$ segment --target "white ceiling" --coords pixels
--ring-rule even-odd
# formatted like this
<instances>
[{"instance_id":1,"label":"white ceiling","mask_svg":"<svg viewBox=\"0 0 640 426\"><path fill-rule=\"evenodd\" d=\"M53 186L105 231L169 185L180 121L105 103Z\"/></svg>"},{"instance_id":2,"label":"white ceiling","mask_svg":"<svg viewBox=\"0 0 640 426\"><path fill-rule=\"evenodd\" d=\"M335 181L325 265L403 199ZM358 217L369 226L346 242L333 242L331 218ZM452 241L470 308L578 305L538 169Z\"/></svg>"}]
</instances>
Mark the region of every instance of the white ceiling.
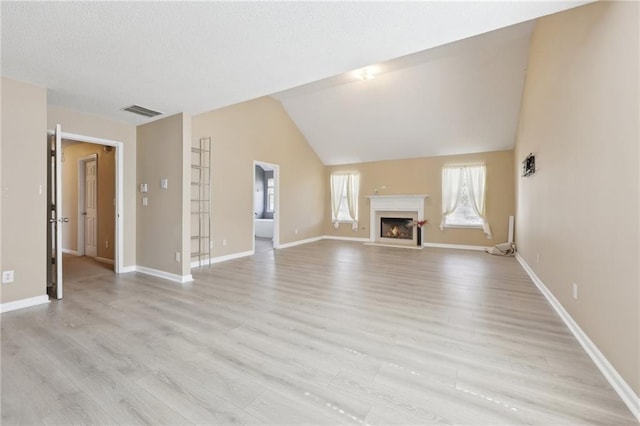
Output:
<instances>
[{"instance_id":1,"label":"white ceiling","mask_svg":"<svg viewBox=\"0 0 640 426\"><path fill-rule=\"evenodd\" d=\"M49 88L49 104L64 106L134 124L151 121L119 109L132 104L138 104L170 114L181 112L196 114L317 81L368 65L378 63L584 4L589 1L507 2L106 2L19 2L1 1L2 75ZM367 83L367 90L381 86L391 78L392 73ZM319 143L314 134L312 144L320 154L326 137ZM332 163L336 155L325 153L320 155ZM348 86L330 90L350 90ZM434 95L424 93L427 100ZM403 86L400 93L410 90Z\"/></svg>"},{"instance_id":2,"label":"white ceiling","mask_svg":"<svg viewBox=\"0 0 640 426\"><path fill-rule=\"evenodd\" d=\"M373 79L363 81L352 72L275 94L318 155L325 164L338 164L393 159L493 151L511 149L514 145L528 58L530 37L534 22L523 23L372 66L377 76Z\"/></svg>"}]
</instances>

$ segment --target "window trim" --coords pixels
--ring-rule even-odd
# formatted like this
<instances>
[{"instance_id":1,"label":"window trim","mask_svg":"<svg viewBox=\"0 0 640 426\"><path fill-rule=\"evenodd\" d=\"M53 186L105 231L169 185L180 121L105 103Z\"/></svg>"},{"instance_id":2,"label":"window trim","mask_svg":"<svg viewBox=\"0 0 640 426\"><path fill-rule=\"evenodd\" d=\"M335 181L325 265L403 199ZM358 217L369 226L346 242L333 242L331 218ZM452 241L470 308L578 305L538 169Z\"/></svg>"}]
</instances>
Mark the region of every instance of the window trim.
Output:
<instances>
[{"instance_id":1,"label":"window trim","mask_svg":"<svg viewBox=\"0 0 640 426\"><path fill-rule=\"evenodd\" d=\"M353 225L358 223L359 219L358 217L352 218L351 219L350 214L347 210L347 214L350 216L347 218L342 218L334 217L333 206L331 209L331 222L335 224L349 224ZM360 176L360 171L338 171L330 173L330 191L331 199L334 199L331 191L332 187L331 181L335 175L339 175L356 176ZM344 202L346 202L348 207L348 198L345 192L344 198ZM356 200L357 205L359 205L359 195ZM358 210L358 215L360 214L358 206L356 207ZM345 180L345 186L349 184Z\"/></svg>"},{"instance_id":2,"label":"window trim","mask_svg":"<svg viewBox=\"0 0 640 426\"><path fill-rule=\"evenodd\" d=\"M266 192L266 199L265 212L270 213L274 213L275 211L275 181L273 177L269 177L271 178L268 178L265 186ZM273 204L271 210L270 207L270 201L272 196L273 198ZM271 181L271 185L269 185L269 181Z\"/></svg>"},{"instance_id":3,"label":"window trim","mask_svg":"<svg viewBox=\"0 0 640 426\"><path fill-rule=\"evenodd\" d=\"M453 212L448 215L443 215L441 224L441 228L464 229L479 229L484 230L484 226L482 223L478 224L462 224L456 223L452 224L448 224L447 221L448 218L453 215ZM485 173L484 179L486 183L486 163L482 162L472 162L468 163L452 164L443 165L442 170L446 168L457 169L461 169L469 167L477 167L479 166L484 167ZM483 219L482 215L478 215L479 219Z\"/></svg>"},{"instance_id":4,"label":"window trim","mask_svg":"<svg viewBox=\"0 0 640 426\"><path fill-rule=\"evenodd\" d=\"M444 228L448 228L471 229L483 229L483 226L481 225L471 225L451 224L446 224L446 222L445 221Z\"/></svg>"}]
</instances>

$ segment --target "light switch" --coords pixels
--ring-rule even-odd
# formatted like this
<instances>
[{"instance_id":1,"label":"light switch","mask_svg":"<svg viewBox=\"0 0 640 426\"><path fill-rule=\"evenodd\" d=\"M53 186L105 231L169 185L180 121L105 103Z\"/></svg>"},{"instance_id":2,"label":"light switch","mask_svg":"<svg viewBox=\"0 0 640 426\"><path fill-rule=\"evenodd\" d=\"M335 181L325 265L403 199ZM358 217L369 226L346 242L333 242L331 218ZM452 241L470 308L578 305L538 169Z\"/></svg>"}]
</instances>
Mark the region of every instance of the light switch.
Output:
<instances>
[{"instance_id":1,"label":"light switch","mask_svg":"<svg viewBox=\"0 0 640 426\"><path fill-rule=\"evenodd\" d=\"M168 189L168 179L164 178L162 180L161 178L160 185L161 189Z\"/></svg>"},{"instance_id":2,"label":"light switch","mask_svg":"<svg viewBox=\"0 0 640 426\"><path fill-rule=\"evenodd\" d=\"M143 197L142 200L142 204L143 206L147 206L148 204L148 197Z\"/></svg>"},{"instance_id":3,"label":"light switch","mask_svg":"<svg viewBox=\"0 0 640 426\"><path fill-rule=\"evenodd\" d=\"M146 184L140 184L140 192L142 193L146 193L148 190L148 185Z\"/></svg>"}]
</instances>

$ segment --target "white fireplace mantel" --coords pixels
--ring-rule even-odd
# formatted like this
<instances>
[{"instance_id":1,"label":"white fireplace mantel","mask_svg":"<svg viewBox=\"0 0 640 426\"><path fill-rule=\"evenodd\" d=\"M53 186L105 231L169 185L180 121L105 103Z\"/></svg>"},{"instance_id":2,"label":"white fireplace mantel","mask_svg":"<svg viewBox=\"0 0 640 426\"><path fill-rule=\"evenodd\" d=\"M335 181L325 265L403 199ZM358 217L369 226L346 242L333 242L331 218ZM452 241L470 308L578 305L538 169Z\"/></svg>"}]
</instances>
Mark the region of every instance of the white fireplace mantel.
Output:
<instances>
[{"instance_id":1,"label":"white fireplace mantel","mask_svg":"<svg viewBox=\"0 0 640 426\"><path fill-rule=\"evenodd\" d=\"M370 241L373 242L376 240L377 225L376 227L376 213L379 211L391 211L414 212L417 214L417 220L420 221L424 220L424 206L425 200L429 195L420 194L418 195L371 195L366 197L370 199Z\"/></svg>"}]
</instances>

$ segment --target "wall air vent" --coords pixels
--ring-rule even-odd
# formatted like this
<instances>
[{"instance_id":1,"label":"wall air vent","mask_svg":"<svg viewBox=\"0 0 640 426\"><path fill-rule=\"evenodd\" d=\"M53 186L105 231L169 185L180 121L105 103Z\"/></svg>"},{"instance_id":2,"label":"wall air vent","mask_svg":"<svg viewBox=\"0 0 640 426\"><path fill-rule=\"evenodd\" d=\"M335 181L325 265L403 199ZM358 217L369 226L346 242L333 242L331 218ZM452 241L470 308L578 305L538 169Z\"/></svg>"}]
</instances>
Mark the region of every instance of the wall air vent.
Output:
<instances>
[{"instance_id":1,"label":"wall air vent","mask_svg":"<svg viewBox=\"0 0 640 426\"><path fill-rule=\"evenodd\" d=\"M164 114L163 113L153 110L137 105L133 105L122 109L123 111L127 111L133 113L147 117L154 117L160 115Z\"/></svg>"}]
</instances>

